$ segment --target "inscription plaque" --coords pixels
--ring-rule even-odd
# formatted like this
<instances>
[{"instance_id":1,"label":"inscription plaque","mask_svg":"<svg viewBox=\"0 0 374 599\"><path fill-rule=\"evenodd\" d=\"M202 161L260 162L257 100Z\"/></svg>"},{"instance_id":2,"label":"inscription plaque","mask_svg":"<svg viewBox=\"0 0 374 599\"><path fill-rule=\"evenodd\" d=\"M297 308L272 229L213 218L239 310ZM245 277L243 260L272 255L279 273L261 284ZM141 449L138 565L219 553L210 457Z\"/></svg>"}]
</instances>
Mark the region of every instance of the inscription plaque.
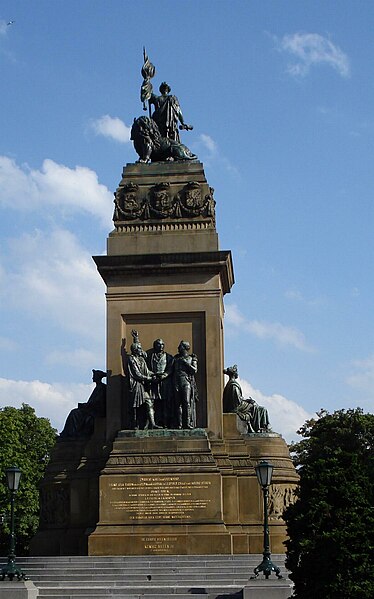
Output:
<instances>
[{"instance_id":1,"label":"inscription plaque","mask_svg":"<svg viewBox=\"0 0 374 599\"><path fill-rule=\"evenodd\" d=\"M121 524L180 523L200 523L222 521L221 507L221 482L219 474L215 474L132 475L119 475L107 477L105 487L102 491L102 506L101 523L107 522Z\"/></svg>"},{"instance_id":2,"label":"inscription plaque","mask_svg":"<svg viewBox=\"0 0 374 599\"><path fill-rule=\"evenodd\" d=\"M141 538L141 542L144 543L144 552L151 553L172 553L175 547L176 542L178 541L178 537L174 536L145 536Z\"/></svg>"}]
</instances>

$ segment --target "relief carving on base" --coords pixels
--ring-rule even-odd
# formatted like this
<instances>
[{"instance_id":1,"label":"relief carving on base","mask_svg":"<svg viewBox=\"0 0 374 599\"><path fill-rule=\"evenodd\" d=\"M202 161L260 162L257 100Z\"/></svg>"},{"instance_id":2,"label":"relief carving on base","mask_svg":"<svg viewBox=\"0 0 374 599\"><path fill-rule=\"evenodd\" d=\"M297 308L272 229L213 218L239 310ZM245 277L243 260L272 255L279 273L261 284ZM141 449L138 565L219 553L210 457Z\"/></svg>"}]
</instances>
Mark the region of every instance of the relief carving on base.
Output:
<instances>
[{"instance_id":1,"label":"relief carving on base","mask_svg":"<svg viewBox=\"0 0 374 599\"><path fill-rule=\"evenodd\" d=\"M115 206L113 220L116 227L122 222L139 220L144 221L169 219L173 220L186 219L192 220L198 218L211 219L215 224L215 201L213 197L214 190L211 186L208 193L204 195L203 185L195 181L188 182L182 189L176 190L172 189L169 182L160 182L141 194L138 185L130 181L117 189L114 195L114 202Z\"/></svg>"},{"instance_id":2,"label":"relief carving on base","mask_svg":"<svg viewBox=\"0 0 374 599\"><path fill-rule=\"evenodd\" d=\"M151 456L129 456L111 457L108 461L108 465L142 465L140 466L149 465L172 464L215 464L213 456L207 455L153 455Z\"/></svg>"},{"instance_id":3,"label":"relief carving on base","mask_svg":"<svg viewBox=\"0 0 374 599\"><path fill-rule=\"evenodd\" d=\"M114 195L115 197L114 201L115 207L113 218L114 221L119 220L132 220L141 217L144 209L144 201L141 200L139 196L139 186L131 181L122 187L118 188Z\"/></svg>"},{"instance_id":4,"label":"relief carving on base","mask_svg":"<svg viewBox=\"0 0 374 599\"><path fill-rule=\"evenodd\" d=\"M295 494L296 486L294 485L290 486L282 485L273 485L269 488L269 499L268 504L269 516L269 520L276 521L283 521L283 514L287 507L292 504L296 501L296 492Z\"/></svg>"},{"instance_id":5,"label":"relief carving on base","mask_svg":"<svg viewBox=\"0 0 374 599\"><path fill-rule=\"evenodd\" d=\"M52 525L58 527L63 527L69 525L70 501L70 496L68 486L58 484L41 490L40 503L41 507L40 516L40 523L43 525Z\"/></svg>"}]
</instances>

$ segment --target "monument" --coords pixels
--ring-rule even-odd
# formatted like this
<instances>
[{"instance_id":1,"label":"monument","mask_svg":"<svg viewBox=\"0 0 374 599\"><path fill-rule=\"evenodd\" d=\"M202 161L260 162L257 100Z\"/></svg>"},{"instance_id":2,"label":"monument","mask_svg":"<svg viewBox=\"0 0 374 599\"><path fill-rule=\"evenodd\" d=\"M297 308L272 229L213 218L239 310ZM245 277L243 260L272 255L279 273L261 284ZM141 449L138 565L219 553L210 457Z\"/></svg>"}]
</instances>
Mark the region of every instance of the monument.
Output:
<instances>
[{"instance_id":1,"label":"monument","mask_svg":"<svg viewBox=\"0 0 374 599\"><path fill-rule=\"evenodd\" d=\"M106 255L93 257L107 288L107 384L105 388L105 408L85 421L92 400L71 414L56 446L42 486L40 528L32 544L32 554L144 555L149 554L215 554L258 553L262 551L262 499L254 468L260 459L269 459L274 465L273 485L270 491L270 527L273 552L284 552L285 527L281 514L290 501L298 478L282 436L271 431L266 410L250 399L243 398L234 367L226 370L230 378L224 394L224 295L230 292L234 279L231 251L220 250L216 228L214 189L207 183L202 162L180 141L179 130L191 130L184 120L179 102L165 81L160 86L160 95L154 95L151 80L156 72L144 50L143 81L140 97L149 115L135 118L131 134L139 160L125 166L114 199L114 230L108 235Z\"/></svg>"}]
</instances>

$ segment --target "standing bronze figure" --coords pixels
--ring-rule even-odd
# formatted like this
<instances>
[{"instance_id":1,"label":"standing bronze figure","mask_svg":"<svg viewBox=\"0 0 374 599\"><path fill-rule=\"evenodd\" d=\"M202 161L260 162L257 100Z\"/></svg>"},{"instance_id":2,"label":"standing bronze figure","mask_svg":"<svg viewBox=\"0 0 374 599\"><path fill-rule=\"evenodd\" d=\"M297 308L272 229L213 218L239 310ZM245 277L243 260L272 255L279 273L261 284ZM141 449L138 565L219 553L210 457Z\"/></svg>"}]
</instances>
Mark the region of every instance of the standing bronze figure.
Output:
<instances>
[{"instance_id":1,"label":"standing bronze figure","mask_svg":"<svg viewBox=\"0 0 374 599\"><path fill-rule=\"evenodd\" d=\"M162 82L159 88L161 95L159 96L152 93L149 100L150 104L154 105L155 109L152 115L152 118L156 123L162 136L174 141L180 142L180 138L178 128L178 121L180 124L180 129L193 130L192 126L185 123L179 102L177 97L173 95L170 95L171 89L169 85L165 82Z\"/></svg>"},{"instance_id":2,"label":"standing bronze figure","mask_svg":"<svg viewBox=\"0 0 374 599\"><path fill-rule=\"evenodd\" d=\"M147 363L150 370L155 374L156 378L151 381L151 393L154 404L155 418L155 422L164 428L174 428L175 418L175 412L173 402L172 374L174 362L173 356L165 351L165 345L163 340L159 338L154 341L152 349L147 352Z\"/></svg>"},{"instance_id":3,"label":"standing bronze figure","mask_svg":"<svg viewBox=\"0 0 374 599\"><path fill-rule=\"evenodd\" d=\"M136 331L133 331L133 342L131 346L131 353L128 357L127 362L127 369L130 403L133 410L133 423L135 429L144 428L144 429L153 428L160 428L155 424L153 402L151 396L151 383L156 377L148 368L145 358L145 353L143 350Z\"/></svg>"},{"instance_id":4,"label":"standing bronze figure","mask_svg":"<svg viewBox=\"0 0 374 599\"><path fill-rule=\"evenodd\" d=\"M188 429L192 429L196 427L196 403L198 399L197 387L195 379L198 363L197 356L194 354L189 355L190 347L189 342L182 340L178 347L178 353L174 359L174 387L176 398L176 402L178 418L178 428Z\"/></svg>"}]
</instances>

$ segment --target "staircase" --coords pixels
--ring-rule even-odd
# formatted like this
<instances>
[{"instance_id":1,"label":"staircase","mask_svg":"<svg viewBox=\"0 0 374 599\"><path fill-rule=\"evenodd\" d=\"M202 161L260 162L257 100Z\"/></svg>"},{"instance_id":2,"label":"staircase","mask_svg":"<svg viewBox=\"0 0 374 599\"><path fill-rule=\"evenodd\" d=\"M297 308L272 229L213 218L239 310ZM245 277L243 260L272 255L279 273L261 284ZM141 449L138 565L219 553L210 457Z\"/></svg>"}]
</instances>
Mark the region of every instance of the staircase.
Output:
<instances>
[{"instance_id":1,"label":"staircase","mask_svg":"<svg viewBox=\"0 0 374 599\"><path fill-rule=\"evenodd\" d=\"M17 558L17 564L38 589L40 598L49 599L61 598L67 599L191 599L191 594L196 599L240 599L243 595L243 590L255 568L262 560L262 555L245 555L187 556L168 556L60 557L39 557ZM265 581L267 587L290 585L284 566L284 555L275 555L271 558L281 569L286 581L278 580L273 573L267 582L261 574L258 580L252 582L260 590L258 596L262 596ZM6 559L0 559L0 564L5 563ZM250 593L250 597L255 597L257 593Z\"/></svg>"}]
</instances>

